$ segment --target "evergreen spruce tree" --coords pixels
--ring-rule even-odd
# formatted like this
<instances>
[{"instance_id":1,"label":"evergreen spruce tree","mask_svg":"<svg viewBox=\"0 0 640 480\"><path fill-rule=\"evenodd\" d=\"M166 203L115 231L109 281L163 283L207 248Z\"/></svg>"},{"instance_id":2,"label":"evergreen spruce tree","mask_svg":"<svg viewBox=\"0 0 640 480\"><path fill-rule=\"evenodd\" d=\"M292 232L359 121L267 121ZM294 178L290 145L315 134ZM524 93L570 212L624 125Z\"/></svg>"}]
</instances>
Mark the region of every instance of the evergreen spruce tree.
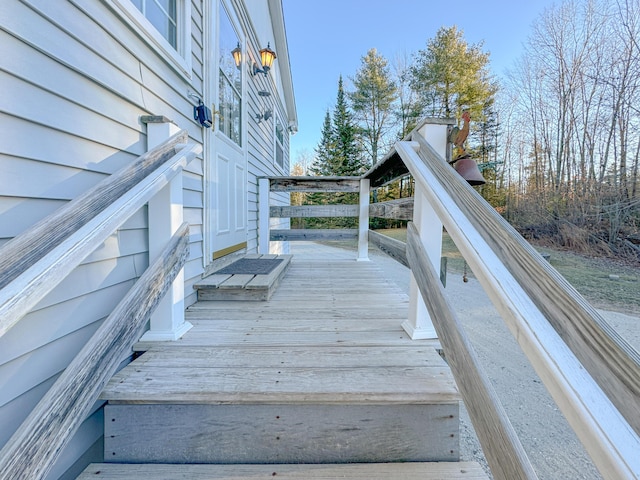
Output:
<instances>
[{"instance_id":1,"label":"evergreen spruce tree","mask_svg":"<svg viewBox=\"0 0 640 480\"><path fill-rule=\"evenodd\" d=\"M358 136L358 128L354 120L353 114L349 108L343 86L343 80L341 75L339 79L337 97L333 115L333 138L335 143L333 153L333 160L334 168L333 175L342 176L356 176L360 175L366 171L368 165L363 156Z\"/></svg>"},{"instance_id":2,"label":"evergreen spruce tree","mask_svg":"<svg viewBox=\"0 0 640 480\"><path fill-rule=\"evenodd\" d=\"M335 142L333 136L333 132L330 114L328 110L327 110L323 124L322 132L320 141L315 150L316 156L313 164L309 169L311 174L317 176L328 176L335 175L334 170L335 172L336 167L334 163L333 153L335 149Z\"/></svg>"},{"instance_id":3,"label":"evergreen spruce tree","mask_svg":"<svg viewBox=\"0 0 640 480\"><path fill-rule=\"evenodd\" d=\"M330 176L358 176L366 171L367 165L364 161L356 126L353 115L348 106L343 84L342 76L340 75L336 102L332 116L327 112L324 120L321 139L316 150L316 159L310 171L313 175ZM313 204L352 204L358 202L358 195L352 193L336 194L314 193L308 195L308 203ZM357 220L350 218L328 219L316 219L307 220L307 226L326 227L354 227Z\"/></svg>"},{"instance_id":4,"label":"evergreen spruce tree","mask_svg":"<svg viewBox=\"0 0 640 480\"><path fill-rule=\"evenodd\" d=\"M355 90L348 95L363 139L364 148L372 163L376 163L381 155L385 153L390 144L387 139L393 112L393 105L398 96L397 88L391 77L387 60L373 48L368 51L366 56L361 58L361 66L353 80Z\"/></svg>"},{"instance_id":5,"label":"evergreen spruce tree","mask_svg":"<svg viewBox=\"0 0 640 480\"><path fill-rule=\"evenodd\" d=\"M315 150L316 155L314 162L309 169L311 175L316 176L333 176L335 168L333 153L335 149L335 142L333 136L333 132L330 113L327 110L323 124L322 132L320 141ZM315 192L307 193L306 199L306 203L312 205L322 205L329 203L329 196L327 193ZM305 226L309 228L317 228L329 226L327 220L319 218L305 218Z\"/></svg>"}]
</instances>

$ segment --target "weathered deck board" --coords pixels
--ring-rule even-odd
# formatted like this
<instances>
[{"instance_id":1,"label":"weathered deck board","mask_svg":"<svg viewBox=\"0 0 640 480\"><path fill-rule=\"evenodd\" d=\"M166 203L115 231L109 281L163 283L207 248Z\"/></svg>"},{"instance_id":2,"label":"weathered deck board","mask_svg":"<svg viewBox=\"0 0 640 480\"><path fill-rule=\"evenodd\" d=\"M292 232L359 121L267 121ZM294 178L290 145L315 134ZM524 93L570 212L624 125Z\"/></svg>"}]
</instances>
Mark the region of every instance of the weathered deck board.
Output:
<instances>
[{"instance_id":1,"label":"weathered deck board","mask_svg":"<svg viewBox=\"0 0 640 480\"><path fill-rule=\"evenodd\" d=\"M365 404L385 403L426 404L457 401L457 391L453 382L448 375L448 367L386 367L382 368L288 367L252 367L234 368L194 367L186 368L146 366L142 368L114 375L114 381L103 395L112 403L124 402L131 403L215 404L232 403L239 404L308 402L328 404L336 403Z\"/></svg>"},{"instance_id":2,"label":"weathered deck board","mask_svg":"<svg viewBox=\"0 0 640 480\"><path fill-rule=\"evenodd\" d=\"M317 480L333 480L340 478L359 480L387 480L392 479L415 480L482 480L487 478L478 464L469 462L434 462L430 463L380 463L329 465L174 465L148 464L144 465L134 464L125 465L115 464L91 464L77 480L92 480L98 477L103 480L137 480L143 478L162 480L188 479L193 480L251 480L273 478L292 480L308 479Z\"/></svg>"},{"instance_id":3,"label":"weathered deck board","mask_svg":"<svg viewBox=\"0 0 640 480\"><path fill-rule=\"evenodd\" d=\"M352 347L348 349L340 347L309 348L298 346L283 348L258 347L254 348L226 348L218 346L194 347L182 350L179 357L175 357L165 349L159 347L147 352L137 360L138 365L172 368L234 367L238 368L259 366L266 367L312 367L327 362L336 368L345 367L419 367L444 365L444 360L436 353L432 343L425 345L421 343L413 348L380 347L373 349L366 347Z\"/></svg>"},{"instance_id":4,"label":"weathered deck board","mask_svg":"<svg viewBox=\"0 0 640 480\"><path fill-rule=\"evenodd\" d=\"M110 404L105 407L105 453L109 461L128 463L210 463L214 464L273 463L344 463L424 461L458 461L457 433L457 417L453 405L332 405L308 404L270 404L178 405L172 404L150 405L126 405Z\"/></svg>"},{"instance_id":5,"label":"weathered deck board","mask_svg":"<svg viewBox=\"0 0 640 480\"><path fill-rule=\"evenodd\" d=\"M438 342L415 342L408 337L400 325L408 313L408 297L386 279L375 264L350 260L318 261L295 257L281 287L268 302L209 301L197 303L187 310L187 318L194 326L180 341L158 344L141 342L136 348L140 351L151 349L136 362L137 368L128 368L118 374L101 397L114 402L140 402L144 401L184 403L267 402L293 402L304 398L319 402L383 402L434 403L455 401L458 397L448 366L437 354Z\"/></svg>"},{"instance_id":6,"label":"weathered deck board","mask_svg":"<svg viewBox=\"0 0 640 480\"><path fill-rule=\"evenodd\" d=\"M177 342L139 343L135 349L146 352L114 377L101 396L110 402L105 409L105 457L114 462L239 463L331 463L398 461L456 461L459 457L458 434L458 393L448 366L438 354L439 341L412 341L400 326L408 314L408 297L386 279L376 265L350 259L316 260L294 257L281 285L268 302L232 301L201 301L188 308L186 316L194 327Z\"/></svg>"}]
</instances>

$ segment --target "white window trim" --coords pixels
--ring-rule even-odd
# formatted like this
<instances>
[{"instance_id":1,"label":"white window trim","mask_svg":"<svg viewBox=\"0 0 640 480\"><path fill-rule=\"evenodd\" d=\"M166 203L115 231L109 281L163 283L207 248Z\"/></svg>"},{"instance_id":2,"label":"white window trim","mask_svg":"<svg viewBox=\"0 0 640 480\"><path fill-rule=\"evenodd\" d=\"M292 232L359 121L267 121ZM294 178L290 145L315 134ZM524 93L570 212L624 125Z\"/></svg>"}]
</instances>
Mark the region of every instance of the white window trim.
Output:
<instances>
[{"instance_id":1,"label":"white window trim","mask_svg":"<svg viewBox=\"0 0 640 480\"><path fill-rule=\"evenodd\" d=\"M283 121L283 117L280 113L279 109L275 108L275 103L272 110L273 112L273 163L276 168L281 172L288 174L285 167L287 166L287 158L285 154L285 140L288 133L286 125ZM283 138L282 142L280 142L277 136L277 119L281 125L283 129ZM281 143L282 154L282 160L283 164L279 166L277 159L277 152L279 143ZM290 164L289 167L290 170Z\"/></svg>"},{"instance_id":2,"label":"white window trim","mask_svg":"<svg viewBox=\"0 0 640 480\"><path fill-rule=\"evenodd\" d=\"M179 73L188 80L192 80L191 43L191 0L182 0L178 2L177 35L178 51L172 46L130 0L102 0L108 5L149 45L171 66Z\"/></svg>"}]
</instances>

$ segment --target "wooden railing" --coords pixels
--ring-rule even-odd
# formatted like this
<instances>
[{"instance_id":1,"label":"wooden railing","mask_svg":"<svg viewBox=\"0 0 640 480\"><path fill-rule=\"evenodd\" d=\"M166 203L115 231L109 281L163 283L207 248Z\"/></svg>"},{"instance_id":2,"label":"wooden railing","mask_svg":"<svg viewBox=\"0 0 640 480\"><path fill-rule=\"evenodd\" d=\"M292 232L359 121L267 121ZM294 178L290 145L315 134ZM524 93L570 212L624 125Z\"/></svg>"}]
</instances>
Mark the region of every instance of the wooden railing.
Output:
<instances>
[{"instance_id":1,"label":"wooden railing","mask_svg":"<svg viewBox=\"0 0 640 480\"><path fill-rule=\"evenodd\" d=\"M183 130L140 157L130 165L117 172L9 242L0 251L0 336L10 329L41 299L140 208L171 187L173 181L181 176L182 169L202 150L199 145L186 145L187 133ZM0 475L2 479L39 479L44 478L80 424L87 416L106 382L115 372L125 353L140 336L150 315L172 284L185 263L188 253L188 227L183 223L169 238L164 249L150 259L150 266L41 400L0 452ZM168 219L171 215L168 209L164 213Z\"/></svg>"},{"instance_id":2,"label":"wooden railing","mask_svg":"<svg viewBox=\"0 0 640 480\"><path fill-rule=\"evenodd\" d=\"M434 138L441 148L439 153L425 139L425 132L417 128L406 141L398 142L388 157L391 173L385 172L384 165L377 165L370 173L373 187L409 171L416 183L414 223L409 224L406 259L443 347L494 476L498 479L537 478L488 381L479 367L473 350L451 308L444 298L435 268L439 263L443 225L495 305L526 355L604 477L613 479L640 478L640 357L569 284L448 165L444 158L441 138ZM405 252L397 242L394 247L399 257Z\"/></svg>"},{"instance_id":3,"label":"wooden railing","mask_svg":"<svg viewBox=\"0 0 640 480\"><path fill-rule=\"evenodd\" d=\"M259 179L259 252L263 254L269 253L269 241L317 241L340 240L358 238L358 260L368 259L369 181L358 177L265 177ZM271 205L270 197L271 192L344 192L359 193L359 204L284 206ZM270 218L297 218L299 217L307 218L324 217L354 217L359 219L358 229L270 229Z\"/></svg>"}]
</instances>

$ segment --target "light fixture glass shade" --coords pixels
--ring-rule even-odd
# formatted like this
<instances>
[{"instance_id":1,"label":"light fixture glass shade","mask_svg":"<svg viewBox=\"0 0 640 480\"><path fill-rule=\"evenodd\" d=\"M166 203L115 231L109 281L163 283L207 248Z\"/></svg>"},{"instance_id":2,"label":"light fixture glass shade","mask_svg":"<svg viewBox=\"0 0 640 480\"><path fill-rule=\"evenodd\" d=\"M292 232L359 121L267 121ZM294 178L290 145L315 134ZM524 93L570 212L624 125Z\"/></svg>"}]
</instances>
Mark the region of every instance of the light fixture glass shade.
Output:
<instances>
[{"instance_id":1,"label":"light fixture glass shade","mask_svg":"<svg viewBox=\"0 0 640 480\"><path fill-rule=\"evenodd\" d=\"M231 51L231 53L234 59L235 64L237 68L241 68L240 67L242 60L242 50L239 43L238 43L237 47Z\"/></svg>"},{"instance_id":2,"label":"light fixture glass shade","mask_svg":"<svg viewBox=\"0 0 640 480\"><path fill-rule=\"evenodd\" d=\"M273 62L276 57L276 55L274 51L270 49L270 43L267 47L260 50L260 55L262 67L265 72L269 71L273 64Z\"/></svg>"}]
</instances>

